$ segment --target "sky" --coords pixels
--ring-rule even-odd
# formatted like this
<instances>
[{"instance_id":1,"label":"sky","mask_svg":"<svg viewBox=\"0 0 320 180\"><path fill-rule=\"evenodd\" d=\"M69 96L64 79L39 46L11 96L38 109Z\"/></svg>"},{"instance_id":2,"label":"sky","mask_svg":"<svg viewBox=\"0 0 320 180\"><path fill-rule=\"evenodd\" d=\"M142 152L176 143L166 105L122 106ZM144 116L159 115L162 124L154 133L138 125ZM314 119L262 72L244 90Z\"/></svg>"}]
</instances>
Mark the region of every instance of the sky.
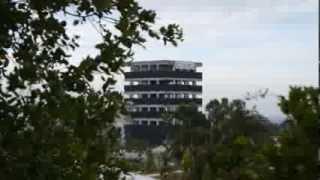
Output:
<instances>
[{"instance_id":1,"label":"sky","mask_svg":"<svg viewBox=\"0 0 320 180\"><path fill-rule=\"evenodd\" d=\"M253 94L259 90L268 88L269 92L266 98L248 102L251 106L255 104L260 112L274 121L279 122L284 118L277 105L279 95L287 95L290 86L317 86L318 77L317 70L318 50L318 0L196 0L139 0L142 6L156 11L158 24L163 25L170 23L177 23L184 29L184 41L177 47L165 46L160 42L151 40L146 45L146 49L136 48L134 59L137 61L142 60L157 60L161 59L197 61L203 63L203 67L199 70L203 72L203 94L204 104L215 98L227 97L231 99L239 98L243 99L248 92ZM78 59L83 52L94 54L93 44L98 41L99 36L92 27L78 27L75 31L81 36L80 47L73 56ZM119 77L118 90L123 91L123 77Z\"/></svg>"}]
</instances>

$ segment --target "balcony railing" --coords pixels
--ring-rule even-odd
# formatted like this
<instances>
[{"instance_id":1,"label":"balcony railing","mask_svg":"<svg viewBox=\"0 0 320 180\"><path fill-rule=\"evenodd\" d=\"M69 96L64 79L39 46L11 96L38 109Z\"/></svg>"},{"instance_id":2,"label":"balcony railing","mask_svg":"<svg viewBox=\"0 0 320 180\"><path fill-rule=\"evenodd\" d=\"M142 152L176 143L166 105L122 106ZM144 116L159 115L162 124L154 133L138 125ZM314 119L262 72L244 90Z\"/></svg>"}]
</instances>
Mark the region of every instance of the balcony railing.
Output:
<instances>
[{"instance_id":1,"label":"balcony railing","mask_svg":"<svg viewBox=\"0 0 320 180\"><path fill-rule=\"evenodd\" d=\"M130 113L132 118L161 118L164 113L165 112L153 111L144 111L140 112L132 112Z\"/></svg>"},{"instance_id":2,"label":"balcony railing","mask_svg":"<svg viewBox=\"0 0 320 180\"><path fill-rule=\"evenodd\" d=\"M143 72L126 72L125 75L125 79L145 78L178 78L193 79L197 79L201 80L202 78L202 73L200 72L193 72L175 71L147 71Z\"/></svg>"},{"instance_id":3,"label":"balcony railing","mask_svg":"<svg viewBox=\"0 0 320 180\"><path fill-rule=\"evenodd\" d=\"M124 87L124 88L126 92L144 91L185 91L198 92L202 92L202 86L190 85L128 85Z\"/></svg>"},{"instance_id":4,"label":"balcony railing","mask_svg":"<svg viewBox=\"0 0 320 180\"><path fill-rule=\"evenodd\" d=\"M135 99L131 98L133 99L128 99L128 101L133 102L135 104L159 104L168 105L185 104L189 104L194 103L200 105L202 104L202 99L200 98L181 98L177 99L159 98L143 98Z\"/></svg>"}]
</instances>

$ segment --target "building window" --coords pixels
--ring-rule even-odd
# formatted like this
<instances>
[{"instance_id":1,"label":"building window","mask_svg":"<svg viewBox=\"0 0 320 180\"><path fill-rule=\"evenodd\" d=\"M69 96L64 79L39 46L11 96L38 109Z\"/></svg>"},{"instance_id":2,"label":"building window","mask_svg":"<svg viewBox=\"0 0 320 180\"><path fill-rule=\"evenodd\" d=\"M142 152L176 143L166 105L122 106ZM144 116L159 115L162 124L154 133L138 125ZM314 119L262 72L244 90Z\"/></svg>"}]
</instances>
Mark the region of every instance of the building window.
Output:
<instances>
[{"instance_id":1,"label":"building window","mask_svg":"<svg viewBox=\"0 0 320 180\"><path fill-rule=\"evenodd\" d=\"M155 80L151 80L150 83L152 85L156 85L157 83L157 81Z\"/></svg>"},{"instance_id":2,"label":"building window","mask_svg":"<svg viewBox=\"0 0 320 180\"><path fill-rule=\"evenodd\" d=\"M136 72L140 71L140 67L138 65L134 65L132 68L132 71Z\"/></svg>"},{"instance_id":3,"label":"building window","mask_svg":"<svg viewBox=\"0 0 320 180\"><path fill-rule=\"evenodd\" d=\"M162 64L160 64L159 67L159 71L172 71L173 67L172 65Z\"/></svg>"},{"instance_id":4,"label":"building window","mask_svg":"<svg viewBox=\"0 0 320 180\"><path fill-rule=\"evenodd\" d=\"M142 65L141 67L141 71L148 71L148 65Z\"/></svg>"},{"instance_id":5,"label":"building window","mask_svg":"<svg viewBox=\"0 0 320 180\"><path fill-rule=\"evenodd\" d=\"M157 71L157 65L151 65L150 67L150 71Z\"/></svg>"},{"instance_id":6,"label":"building window","mask_svg":"<svg viewBox=\"0 0 320 180\"><path fill-rule=\"evenodd\" d=\"M139 85L148 85L148 81L144 80L142 81L140 81Z\"/></svg>"},{"instance_id":7,"label":"building window","mask_svg":"<svg viewBox=\"0 0 320 180\"><path fill-rule=\"evenodd\" d=\"M175 83L175 81L173 80L168 80L168 84L170 85L174 85Z\"/></svg>"},{"instance_id":8,"label":"building window","mask_svg":"<svg viewBox=\"0 0 320 180\"><path fill-rule=\"evenodd\" d=\"M140 122L136 120L132 121L135 123L133 124L140 124Z\"/></svg>"}]
</instances>

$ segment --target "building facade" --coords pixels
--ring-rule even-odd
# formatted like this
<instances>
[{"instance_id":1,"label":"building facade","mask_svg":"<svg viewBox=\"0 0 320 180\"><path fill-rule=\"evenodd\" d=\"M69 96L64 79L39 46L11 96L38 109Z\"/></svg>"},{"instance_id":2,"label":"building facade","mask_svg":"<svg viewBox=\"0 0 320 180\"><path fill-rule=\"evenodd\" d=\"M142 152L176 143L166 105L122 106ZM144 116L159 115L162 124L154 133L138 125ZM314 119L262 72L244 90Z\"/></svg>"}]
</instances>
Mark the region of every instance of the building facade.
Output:
<instances>
[{"instance_id":1,"label":"building facade","mask_svg":"<svg viewBox=\"0 0 320 180\"><path fill-rule=\"evenodd\" d=\"M147 126L159 126L164 123L162 116L164 112L173 112L180 104L195 103L201 110L202 104L202 73L197 71L197 68L202 66L202 64L197 62L164 60L159 60L157 61L142 61L134 62L129 65L130 71L125 73L125 78L126 84L124 88L125 90L125 96L130 105L129 104L129 109L132 121L133 124Z\"/></svg>"}]
</instances>

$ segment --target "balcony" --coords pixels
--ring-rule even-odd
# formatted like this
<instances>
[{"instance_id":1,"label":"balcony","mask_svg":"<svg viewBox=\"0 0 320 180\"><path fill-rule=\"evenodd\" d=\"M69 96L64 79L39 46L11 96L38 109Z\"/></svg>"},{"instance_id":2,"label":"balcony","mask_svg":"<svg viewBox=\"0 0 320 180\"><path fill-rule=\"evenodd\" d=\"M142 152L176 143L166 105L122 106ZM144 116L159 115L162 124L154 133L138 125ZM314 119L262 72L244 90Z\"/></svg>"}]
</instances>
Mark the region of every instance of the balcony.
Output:
<instances>
[{"instance_id":1,"label":"balcony","mask_svg":"<svg viewBox=\"0 0 320 180\"><path fill-rule=\"evenodd\" d=\"M147 71L143 72L128 72L124 73L125 75L125 79L129 79L146 78L176 78L193 79L197 79L201 80L202 78L202 74L201 72L197 72L179 71Z\"/></svg>"},{"instance_id":2,"label":"balcony","mask_svg":"<svg viewBox=\"0 0 320 180\"><path fill-rule=\"evenodd\" d=\"M143 111L141 112L132 112L130 113L132 118L161 118L163 113L165 112L151 111Z\"/></svg>"},{"instance_id":3,"label":"balcony","mask_svg":"<svg viewBox=\"0 0 320 180\"><path fill-rule=\"evenodd\" d=\"M188 85L128 85L124 87L124 88L126 92L146 91L177 91L194 92L202 92L202 86Z\"/></svg>"},{"instance_id":4,"label":"balcony","mask_svg":"<svg viewBox=\"0 0 320 180\"><path fill-rule=\"evenodd\" d=\"M138 99L128 99L128 101L133 102L133 103L138 105L139 104L148 104L146 105L153 104L169 105L186 104L194 103L198 105L202 105L202 99L200 98L181 98L177 99L159 98L140 98Z\"/></svg>"}]
</instances>

